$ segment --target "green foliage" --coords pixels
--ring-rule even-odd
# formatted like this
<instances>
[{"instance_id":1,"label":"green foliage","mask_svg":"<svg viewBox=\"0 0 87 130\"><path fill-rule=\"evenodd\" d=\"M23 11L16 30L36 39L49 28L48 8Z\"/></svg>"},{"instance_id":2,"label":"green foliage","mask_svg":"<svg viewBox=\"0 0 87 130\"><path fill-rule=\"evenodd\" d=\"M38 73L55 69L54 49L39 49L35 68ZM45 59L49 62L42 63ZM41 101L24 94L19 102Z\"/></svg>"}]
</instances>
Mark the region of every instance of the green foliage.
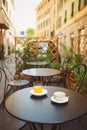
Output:
<instances>
[{"instance_id":1,"label":"green foliage","mask_svg":"<svg viewBox=\"0 0 87 130\"><path fill-rule=\"evenodd\" d=\"M83 84L86 88L87 86L87 70L86 73ZM87 88L85 89L87 90ZM86 92L87 92L87 91L86 91Z\"/></svg>"},{"instance_id":2,"label":"green foliage","mask_svg":"<svg viewBox=\"0 0 87 130\"><path fill-rule=\"evenodd\" d=\"M24 46L20 52L20 49L16 50L16 54L21 58L21 62L20 65L23 69L29 67L29 64L28 66L27 62L32 61L46 61L50 63L52 63L54 58L54 55L49 48L49 46L45 53L40 53L42 52L38 53L32 46L32 42L29 42L32 40L27 39L26 44L22 46ZM38 49L40 49L39 47Z\"/></svg>"},{"instance_id":3,"label":"green foliage","mask_svg":"<svg viewBox=\"0 0 87 130\"><path fill-rule=\"evenodd\" d=\"M72 67L78 64L83 62L83 58L81 54L76 54L73 50L73 48L68 48L70 47L65 46L65 44L61 43L60 45L62 49L63 53L63 55L66 59L67 56L69 60L68 61L65 65L65 68L68 70Z\"/></svg>"},{"instance_id":4,"label":"green foliage","mask_svg":"<svg viewBox=\"0 0 87 130\"><path fill-rule=\"evenodd\" d=\"M31 61L35 61L34 60L36 56L35 52L33 51L31 47L31 43L29 41L23 49L23 51L21 57L21 58L23 62L23 67L26 68L27 66L27 62Z\"/></svg>"},{"instance_id":5,"label":"green foliage","mask_svg":"<svg viewBox=\"0 0 87 130\"><path fill-rule=\"evenodd\" d=\"M45 58L45 54L37 54L36 60L34 61L47 61L46 56Z\"/></svg>"},{"instance_id":6,"label":"green foliage","mask_svg":"<svg viewBox=\"0 0 87 130\"><path fill-rule=\"evenodd\" d=\"M51 62L49 63L53 62L54 56L53 51L52 53L49 47L46 52L47 56L47 61Z\"/></svg>"},{"instance_id":7,"label":"green foliage","mask_svg":"<svg viewBox=\"0 0 87 130\"><path fill-rule=\"evenodd\" d=\"M53 61L54 57L53 51L52 53L51 50L48 48L45 53L37 54L36 62L37 61L46 61L50 63Z\"/></svg>"},{"instance_id":8,"label":"green foliage","mask_svg":"<svg viewBox=\"0 0 87 130\"><path fill-rule=\"evenodd\" d=\"M61 66L61 63L57 62L53 62L55 63L51 62L49 66L51 68L60 70Z\"/></svg>"},{"instance_id":9,"label":"green foliage","mask_svg":"<svg viewBox=\"0 0 87 130\"><path fill-rule=\"evenodd\" d=\"M32 28L28 28L26 31L26 35L31 38L33 38L35 35L35 30Z\"/></svg>"},{"instance_id":10,"label":"green foliage","mask_svg":"<svg viewBox=\"0 0 87 130\"><path fill-rule=\"evenodd\" d=\"M78 54L74 54L70 56L69 55L69 59L67 63L66 62L66 67L65 68L69 70L69 69L78 64L82 63L83 60L82 55Z\"/></svg>"},{"instance_id":11,"label":"green foliage","mask_svg":"<svg viewBox=\"0 0 87 130\"><path fill-rule=\"evenodd\" d=\"M69 59L67 63L65 63L65 68L67 72L74 66L79 64L83 63L83 56L82 55L78 53L77 55L76 52L73 51L73 48L69 48L71 49L67 48L67 46L65 46L65 45L61 43L62 50L64 51L63 56L65 56L69 58ZM79 70L78 69L77 67L73 72L71 76L70 74L71 78L72 76L73 82L79 81L79 80L81 77L81 73L83 73L83 68L79 68ZM86 87L87 87L87 71L85 76L83 85ZM78 74L78 70L79 72ZM78 87L77 88L78 90ZM82 92L82 89L81 90Z\"/></svg>"},{"instance_id":12,"label":"green foliage","mask_svg":"<svg viewBox=\"0 0 87 130\"><path fill-rule=\"evenodd\" d=\"M66 65L66 69L68 69L68 70L72 67L78 64L82 63L83 59L82 55L80 54L74 54L70 56L69 59L68 63Z\"/></svg>"}]
</instances>

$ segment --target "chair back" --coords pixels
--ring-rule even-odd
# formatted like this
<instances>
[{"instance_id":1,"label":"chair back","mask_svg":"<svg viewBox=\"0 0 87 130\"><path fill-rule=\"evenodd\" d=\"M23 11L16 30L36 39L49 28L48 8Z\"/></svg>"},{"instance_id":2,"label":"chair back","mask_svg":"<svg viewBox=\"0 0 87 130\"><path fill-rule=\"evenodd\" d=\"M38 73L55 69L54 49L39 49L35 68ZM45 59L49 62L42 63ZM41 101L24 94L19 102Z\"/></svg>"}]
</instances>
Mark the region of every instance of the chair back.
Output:
<instances>
[{"instance_id":1,"label":"chair back","mask_svg":"<svg viewBox=\"0 0 87 130\"><path fill-rule=\"evenodd\" d=\"M5 99L5 97L7 96L8 88L9 90L8 85L8 81L7 76L4 70L4 68L3 70L0 66L0 104L2 104L2 103Z\"/></svg>"},{"instance_id":2,"label":"chair back","mask_svg":"<svg viewBox=\"0 0 87 130\"><path fill-rule=\"evenodd\" d=\"M15 69L16 71L15 66L15 57L9 56L8 56L4 58L3 62L2 67L4 70L7 76L8 80L13 80L15 75Z\"/></svg>"},{"instance_id":3,"label":"chair back","mask_svg":"<svg viewBox=\"0 0 87 130\"><path fill-rule=\"evenodd\" d=\"M69 63L70 59L70 57L66 57L63 62L62 66L62 70L65 70L66 69L66 65Z\"/></svg>"},{"instance_id":4,"label":"chair back","mask_svg":"<svg viewBox=\"0 0 87 130\"><path fill-rule=\"evenodd\" d=\"M74 66L73 66L69 71L66 76L66 87L73 90L80 92L80 90L81 90L83 86L84 80L86 73L86 71L87 69L85 64L79 64Z\"/></svg>"}]
</instances>

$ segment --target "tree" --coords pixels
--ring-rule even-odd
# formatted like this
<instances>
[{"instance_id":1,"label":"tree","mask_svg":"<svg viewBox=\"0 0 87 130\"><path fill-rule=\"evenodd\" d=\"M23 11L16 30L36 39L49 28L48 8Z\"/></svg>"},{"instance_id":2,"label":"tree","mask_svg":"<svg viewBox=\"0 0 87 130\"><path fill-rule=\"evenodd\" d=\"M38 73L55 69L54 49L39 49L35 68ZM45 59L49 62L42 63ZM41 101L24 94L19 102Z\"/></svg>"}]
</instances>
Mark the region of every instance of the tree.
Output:
<instances>
[{"instance_id":1,"label":"tree","mask_svg":"<svg viewBox=\"0 0 87 130\"><path fill-rule=\"evenodd\" d=\"M26 31L26 35L31 38L33 38L35 35L35 30L32 28L28 28Z\"/></svg>"}]
</instances>

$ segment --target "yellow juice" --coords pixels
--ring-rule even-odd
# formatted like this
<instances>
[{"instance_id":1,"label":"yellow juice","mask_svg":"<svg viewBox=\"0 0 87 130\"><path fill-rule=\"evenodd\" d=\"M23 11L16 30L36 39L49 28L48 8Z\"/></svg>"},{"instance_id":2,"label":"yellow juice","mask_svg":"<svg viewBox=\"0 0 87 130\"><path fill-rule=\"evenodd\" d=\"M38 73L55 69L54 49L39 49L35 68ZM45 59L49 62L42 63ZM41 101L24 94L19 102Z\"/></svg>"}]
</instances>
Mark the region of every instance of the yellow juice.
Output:
<instances>
[{"instance_id":1,"label":"yellow juice","mask_svg":"<svg viewBox=\"0 0 87 130\"><path fill-rule=\"evenodd\" d=\"M42 86L34 86L34 93L41 93L42 91Z\"/></svg>"}]
</instances>

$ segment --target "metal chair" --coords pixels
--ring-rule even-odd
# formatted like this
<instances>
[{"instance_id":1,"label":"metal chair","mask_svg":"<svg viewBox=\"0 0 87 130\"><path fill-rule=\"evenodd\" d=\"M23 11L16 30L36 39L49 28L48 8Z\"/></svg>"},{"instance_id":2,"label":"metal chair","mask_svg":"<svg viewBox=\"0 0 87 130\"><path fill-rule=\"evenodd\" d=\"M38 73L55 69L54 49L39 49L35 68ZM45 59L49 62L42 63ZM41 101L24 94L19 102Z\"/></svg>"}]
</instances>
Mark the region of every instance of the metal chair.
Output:
<instances>
[{"instance_id":1,"label":"metal chair","mask_svg":"<svg viewBox=\"0 0 87 130\"><path fill-rule=\"evenodd\" d=\"M9 130L18 130L25 126L26 122L21 121L13 117L7 113L4 106L5 100L7 98L9 91L8 82L7 77L5 72L1 67L0 69L0 129L2 130L6 130L4 129Z\"/></svg>"},{"instance_id":2,"label":"metal chair","mask_svg":"<svg viewBox=\"0 0 87 130\"><path fill-rule=\"evenodd\" d=\"M66 77L66 76L68 72L66 69L66 63L67 65L69 61L69 57L66 57L64 60L62 65L61 66L60 70L60 74L57 75L52 77L50 80L50 83L47 84L52 85L50 84L55 85L57 86L60 85L64 87L66 87L66 81L65 83Z\"/></svg>"},{"instance_id":3,"label":"metal chair","mask_svg":"<svg viewBox=\"0 0 87 130\"><path fill-rule=\"evenodd\" d=\"M21 73L19 73L20 77L19 75L19 79L14 79L15 75L15 57L7 56L9 57L6 57L3 61L2 67L3 67L5 72L7 76L8 82L9 80L8 84L11 88L11 90L15 91L25 87L29 86L29 82L30 84L29 80L21 79Z\"/></svg>"},{"instance_id":4,"label":"metal chair","mask_svg":"<svg viewBox=\"0 0 87 130\"><path fill-rule=\"evenodd\" d=\"M66 76L66 87L73 90L78 91L80 93L82 90L83 85L85 76L86 74L87 69L85 64L78 64L74 66L69 70L69 71Z\"/></svg>"}]
</instances>

